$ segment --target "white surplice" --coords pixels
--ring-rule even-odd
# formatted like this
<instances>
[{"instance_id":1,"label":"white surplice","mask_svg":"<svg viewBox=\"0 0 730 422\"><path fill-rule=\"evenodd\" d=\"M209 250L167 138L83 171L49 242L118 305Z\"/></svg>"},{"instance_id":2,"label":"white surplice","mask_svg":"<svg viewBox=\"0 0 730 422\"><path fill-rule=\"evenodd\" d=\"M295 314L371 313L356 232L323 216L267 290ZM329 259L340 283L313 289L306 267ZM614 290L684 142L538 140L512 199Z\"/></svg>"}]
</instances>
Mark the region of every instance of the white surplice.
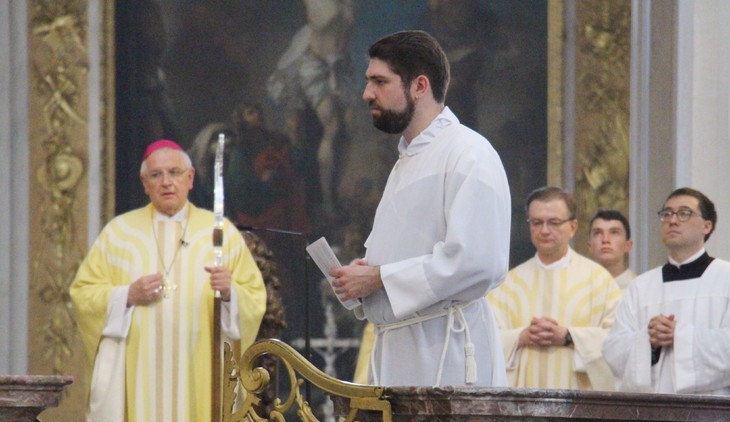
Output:
<instances>
[{"instance_id":1,"label":"white surplice","mask_svg":"<svg viewBox=\"0 0 730 422\"><path fill-rule=\"evenodd\" d=\"M365 316L378 327L371 362L370 381L382 385L466 385L470 368L465 357L465 348L471 339L476 361L476 380L469 385L490 386L506 385L504 362L498 330L489 306L484 298L486 292L501 283L508 269L511 214L510 194L505 172L498 154L484 137L462 125L450 109L446 108L428 127L408 145L402 137L399 147L400 158L392 170L376 213L372 230L366 242L368 265L380 265L384 288L363 299L363 306L354 310L359 317ZM440 313L439 317L417 322L413 318ZM404 326L385 330L382 326L403 321Z\"/></svg>"},{"instance_id":2,"label":"white surplice","mask_svg":"<svg viewBox=\"0 0 730 422\"><path fill-rule=\"evenodd\" d=\"M730 262L714 258L700 278L663 282L661 266L637 277L624 292L624 297L616 312L616 320L603 346L604 357L620 381L620 391L641 392L730 395L730 308ZM652 366L648 329L649 320L659 314L674 315L676 323L673 347L662 347L659 361Z\"/></svg>"},{"instance_id":3,"label":"white surplice","mask_svg":"<svg viewBox=\"0 0 730 422\"><path fill-rule=\"evenodd\" d=\"M638 275L630 269L628 267L625 271L615 278L615 281L619 286L624 291L629 285Z\"/></svg>"}]
</instances>

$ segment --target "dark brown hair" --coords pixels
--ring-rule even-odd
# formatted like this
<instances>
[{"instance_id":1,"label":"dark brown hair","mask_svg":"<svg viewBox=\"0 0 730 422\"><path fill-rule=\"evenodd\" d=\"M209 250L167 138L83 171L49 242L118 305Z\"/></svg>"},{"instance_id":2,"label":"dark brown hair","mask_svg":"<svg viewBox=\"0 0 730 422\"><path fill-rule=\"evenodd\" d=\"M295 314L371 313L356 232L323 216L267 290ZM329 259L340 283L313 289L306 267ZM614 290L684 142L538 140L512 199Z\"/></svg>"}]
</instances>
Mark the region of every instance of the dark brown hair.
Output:
<instances>
[{"instance_id":1,"label":"dark brown hair","mask_svg":"<svg viewBox=\"0 0 730 422\"><path fill-rule=\"evenodd\" d=\"M619 221L623 225L626 235L627 240L631 239L631 232L630 225L628 220L622 213L617 210L605 208L599 208L596 212L591 218L589 227L593 228L592 227L595 220L600 219L608 221L612 221L614 220Z\"/></svg>"},{"instance_id":2,"label":"dark brown hair","mask_svg":"<svg viewBox=\"0 0 730 422\"><path fill-rule=\"evenodd\" d=\"M576 218L576 205L573 196L569 193L558 187L550 186L546 186L532 191L527 198L525 207L527 216L529 216L529 210L530 204L534 201L546 202L553 200L561 200L565 203L569 213L569 217L568 218L572 220Z\"/></svg>"},{"instance_id":3,"label":"dark brown hair","mask_svg":"<svg viewBox=\"0 0 730 422\"><path fill-rule=\"evenodd\" d=\"M712 228L708 234L704 237L705 243L710 237L710 236L715 229L717 222L717 214L714 203L705 195L700 191L687 187L683 187L675 190L667 197L664 203L664 207L669 199L679 196L688 196L696 198L699 204L699 210L703 219L708 220L712 222Z\"/></svg>"},{"instance_id":4,"label":"dark brown hair","mask_svg":"<svg viewBox=\"0 0 730 422\"><path fill-rule=\"evenodd\" d=\"M446 95L450 78L450 65L446 55L436 39L424 31L399 31L381 39L371 45L368 51L369 57L381 60L388 64L390 70L401 77L404 87L408 87L414 79L420 75L425 75L430 83L434 98L439 103L445 102Z\"/></svg>"}]
</instances>

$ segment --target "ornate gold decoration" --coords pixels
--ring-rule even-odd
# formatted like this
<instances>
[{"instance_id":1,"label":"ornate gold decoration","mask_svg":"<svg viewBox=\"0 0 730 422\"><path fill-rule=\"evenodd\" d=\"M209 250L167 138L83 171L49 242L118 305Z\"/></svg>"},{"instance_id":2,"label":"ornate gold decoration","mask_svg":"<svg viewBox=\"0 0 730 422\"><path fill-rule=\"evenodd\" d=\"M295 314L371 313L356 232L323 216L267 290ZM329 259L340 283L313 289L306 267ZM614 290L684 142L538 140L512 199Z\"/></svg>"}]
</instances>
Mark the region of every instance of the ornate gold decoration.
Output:
<instances>
[{"instance_id":1,"label":"ornate gold decoration","mask_svg":"<svg viewBox=\"0 0 730 422\"><path fill-rule=\"evenodd\" d=\"M38 119L33 119L34 133L40 141L34 144L35 156L43 155L36 173L37 206L33 214L41 223L32 225L40 228L32 249L36 251L32 263L31 289L37 293L37 299L43 306L43 311L37 318L42 319L37 335L42 343L44 361L52 361L52 371L56 374L66 373L66 364L74 358L72 340L75 330L68 290L83 255L78 237L75 216L79 214L78 189L84 174L84 162L70 141L80 138L83 142L78 149L85 150L87 131L84 116L88 114L84 100L87 69L86 58L86 6L84 1L32 1L31 32L33 84L34 91L31 115L42 118L43 126L38 126Z\"/></svg>"},{"instance_id":2,"label":"ornate gold decoration","mask_svg":"<svg viewBox=\"0 0 730 422\"><path fill-rule=\"evenodd\" d=\"M548 97L547 101L548 125L547 184L553 186L563 186L563 140L564 136L563 127L564 121L563 98L563 55L565 32L563 19L564 11L564 0L548 0L548 34L547 38L548 52Z\"/></svg>"},{"instance_id":3,"label":"ornate gold decoration","mask_svg":"<svg viewBox=\"0 0 730 422\"><path fill-rule=\"evenodd\" d=\"M354 421L360 409L381 412L383 421L392 422L390 402L383 398L383 387L359 385L341 381L324 374L291 347L278 340L271 339L259 341L246 350L238 365L233 357L233 353L229 344L224 345L224 361L223 422L265 421L269 420L284 421L286 413L295 407L299 420L308 422L317 421L308 403L303 397L300 390L304 380L297 377L297 372L316 387L329 394L350 399L350 411L344 421L349 422ZM272 408L267 415L259 415L257 409L261 401L259 394L266 389L271 379L269 371L259 367L254 367L256 360L263 355L273 355L284 365L292 387L289 396L283 401L277 397ZM241 386L245 391L242 403L237 401L236 389Z\"/></svg>"},{"instance_id":4,"label":"ornate gold decoration","mask_svg":"<svg viewBox=\"0 0 730 422\"><path fill-rule=\"evenodd\" d=\"M262 275L266 291L266 309L257 335L256 340L280 337L282 332L287 326L280 290L281 282L278 276L278 270L273 253L262 239L252 232L245 230L241 232L248 247ZM258 394L259 401L257 405L258 409L269 409L273 404L277 391L273 384ZM277 369L276 358L271 356L263 356L256 363L272 373L276 373Z\"/></svg>"},{"instance_id":5,"label":"ornate gold decoration","mask_svg":"<svg viewBox=\"0 0 730 422\"><path fill-rule=\"evenodd\" d=\"M576 146L576 179L575 196L578 209L578 217L581 222L576 244L577 250L584 250L590 217L599 208L614 208L626 214L628 210L629 162L629 125L631 4L630 0L605 1L601 0L585 0L577 3L577 38L575 134Z\"/></svg>"},{"instance_id":6,"label":"ornate gold decoration","mask_svg":"<svg viewBox=\"0 0 730 422\"><path fill-rule=\"evenodd\" d=\"M266 311L262 320L257 337L258 339L279 337L283 329L287 327L284 309L280 292L281 282L278 276L278 269L272 252L261 238L252 232L245 230L241 232L243 236L247 246L251 252L258 267L262 275L266 289L267 296Z\"/></svg>"}]
</instances>

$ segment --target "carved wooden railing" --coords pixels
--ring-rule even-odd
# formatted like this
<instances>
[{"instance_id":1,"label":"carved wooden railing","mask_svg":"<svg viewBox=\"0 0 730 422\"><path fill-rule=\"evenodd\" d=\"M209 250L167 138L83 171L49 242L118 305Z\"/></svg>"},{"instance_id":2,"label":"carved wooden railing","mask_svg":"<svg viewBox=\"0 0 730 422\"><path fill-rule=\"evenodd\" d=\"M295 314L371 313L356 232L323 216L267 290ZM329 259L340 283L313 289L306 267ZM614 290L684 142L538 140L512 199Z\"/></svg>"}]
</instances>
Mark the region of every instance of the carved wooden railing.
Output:
<instances>
[{"instance_id":1,"label":"carved wooden railing","mask_svg":"<svg viewBox=\"0 0 730 422\"><path fill-rule=\"evenodd\" d=\"M679 422L683 421L730 422L730 396L629 393L549 389L466 387L383 387L359 385L337 380L321 372L291 347L279 340L263 340L252 345L237 363L229 346L225 345L225 361L223 422L239 422L286 421L285 416L308 422L318 421L300 391L305 379L330 396L336 417L347 415L344 421L377 422L421 422L427 420L436 420L444 422L478 422L489 420L524 422L567 421L664 421ZM271 389L268 382L275 380L266 369L255 367L257 360L265 357L278 360L285 367L292 389L284 400L277 397L269 404L262 401L262 391ZM243 393L237 395L236 386Z\"/></svg>"},{"instance_id":2,"label":"carved wooden railing","mask_svg":"<svg viewBox=\"0 0 730 422\"><path fill-rule=\"evenodd\" d=\"M359 410L381 412L383 422L392 422L390 402L383 399L383 387L359 385L338 380L323 373L290 346L280 340L266 339L253 344L246 351L237 363L230 345L224 344L223 422L255 422L272 420L285 421L285 414L295 410L299 420L309 422L318 421L300 391L305 379L324 392L332 396L342 397L349 401L349 412L344 421L349 422L355 421ZM269 371L260 367L255 367L256 360L265 355L275 356L285 368L291 387L288 396L283 400L277 396L267 415L260 415L261 395L272 380Z\"/></svg>"}]
</instances>

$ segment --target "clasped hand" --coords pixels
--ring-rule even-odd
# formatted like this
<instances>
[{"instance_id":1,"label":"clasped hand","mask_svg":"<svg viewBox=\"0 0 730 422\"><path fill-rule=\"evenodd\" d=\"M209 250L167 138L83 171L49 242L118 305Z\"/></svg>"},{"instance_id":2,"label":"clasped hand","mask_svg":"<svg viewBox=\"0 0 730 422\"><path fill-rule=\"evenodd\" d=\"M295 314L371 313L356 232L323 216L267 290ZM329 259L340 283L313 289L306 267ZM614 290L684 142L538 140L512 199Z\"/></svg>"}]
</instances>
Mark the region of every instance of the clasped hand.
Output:
<instances>
[{"instance_id":1,"label":"clasped hand","mask_svg":"<svg viewBox=\"0 0 730 422\"><path fill-rule=\"evenodd\" d=\"M533 317L529 326L522 330L519 337L519 346L563 346L567 332L567 328L560 326L555 319L548 317Z\"/></svg>"},{"instance_id":2,"label":"clasped hand","mask_svg":"<svg viewBox=\"0 0 730 422\"><path fill-rule=\"evenodd\" d=\"M648 332L650 339L650 343L652 347L670 346L673 344L674 332L676 324L673 314L667 316L660 314L650 319L648 326Z\"/></svg>"}]
</instances>

